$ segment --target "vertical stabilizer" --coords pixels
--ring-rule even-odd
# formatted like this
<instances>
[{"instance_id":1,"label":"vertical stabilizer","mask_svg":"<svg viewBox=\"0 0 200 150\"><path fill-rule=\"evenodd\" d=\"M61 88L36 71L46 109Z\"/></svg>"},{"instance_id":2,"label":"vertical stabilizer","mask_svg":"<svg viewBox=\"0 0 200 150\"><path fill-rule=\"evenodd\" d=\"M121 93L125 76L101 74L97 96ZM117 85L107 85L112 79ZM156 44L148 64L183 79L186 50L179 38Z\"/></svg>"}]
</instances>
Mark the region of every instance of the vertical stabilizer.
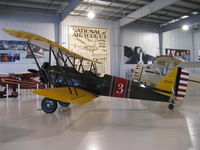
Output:
<instances>
[{"instance_id":1,"label":"vertical stabilizer","mask_svg":"<svg viewBox=\"0 0 200 150\"><path fill-rule=\"evenodd\" d=\"M167 96L180 98L184 98L186 94L187 87L189 78L189 72L186 70L179 67L176 67L167 75L156 85L156 88L159 89L166 91L166 92L157 91L157 92Z\"/></svg>"}]
</instances>

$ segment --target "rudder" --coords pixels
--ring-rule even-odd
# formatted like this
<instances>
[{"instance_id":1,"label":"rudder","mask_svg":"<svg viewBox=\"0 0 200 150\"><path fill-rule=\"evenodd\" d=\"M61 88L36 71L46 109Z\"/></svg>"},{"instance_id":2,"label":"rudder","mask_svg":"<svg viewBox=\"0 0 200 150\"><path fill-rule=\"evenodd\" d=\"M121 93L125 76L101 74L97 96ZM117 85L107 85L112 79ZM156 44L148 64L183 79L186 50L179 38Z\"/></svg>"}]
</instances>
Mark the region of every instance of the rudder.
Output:
<instances>
[{"instance_id":1,"label":"rudder","mask_svg":"<svg viewBox=\"0 0 200 150\"><path fill-rule=\"evenodd\" d=\"M167 75L156 85L156 88L159 89L166 91L167 92L155 91L157 92L170 97L179 98L184 98L186 94L187 87L189 78L189 72L186 70L182 68L178 67L176 67Z\"/></svg>"}]
</instances>

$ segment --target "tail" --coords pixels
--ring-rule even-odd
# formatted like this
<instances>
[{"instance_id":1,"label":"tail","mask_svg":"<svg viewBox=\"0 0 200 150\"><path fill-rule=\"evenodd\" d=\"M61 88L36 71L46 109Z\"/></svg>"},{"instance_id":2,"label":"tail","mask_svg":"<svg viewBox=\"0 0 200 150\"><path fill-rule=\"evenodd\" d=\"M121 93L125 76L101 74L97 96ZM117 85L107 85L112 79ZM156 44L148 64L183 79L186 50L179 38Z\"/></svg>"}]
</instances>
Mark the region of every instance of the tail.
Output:
<instances>
[{"instance_id":1,"label":"tail","mask_svg":"<svg viewBox=\"0 0 200 150\"><path fill-rule=\"evenodd\" d=\"M164 95L175 98L180 98L180 99L184 98L186 94L187 88L189 77L189 72L184 69L180 68L181 67L176 67L167 75L156 85L156 89L159 89L154 91Z\"/></svg>"}]
</instances>

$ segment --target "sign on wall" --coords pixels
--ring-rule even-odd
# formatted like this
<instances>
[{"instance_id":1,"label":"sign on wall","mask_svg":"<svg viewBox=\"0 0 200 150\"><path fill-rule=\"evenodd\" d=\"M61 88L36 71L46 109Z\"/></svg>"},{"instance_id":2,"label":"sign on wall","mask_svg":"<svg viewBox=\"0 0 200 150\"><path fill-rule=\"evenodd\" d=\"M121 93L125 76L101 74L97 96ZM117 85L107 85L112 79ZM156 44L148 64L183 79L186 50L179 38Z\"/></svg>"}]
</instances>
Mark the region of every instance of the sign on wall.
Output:
<instances>
[{"instance_id":1,"label":"sign on wall","mask_svg":"<svg viewBox=\"0 0 200 150\"><path fill-rule=\"evenodd\" d=\"M103 64L97 66L99 74L101 75L103 75L106 73L110 73L109 53L110 51L110 41L109 30L105 28L88 27L82 26L77 26L73 25L69 27L69 49L87 58L89 58L93 60L97 60Z\"/></svg>"},{"instance_id":2,"label":"sign on wall","mask_svg":"<svg viewBox=\"0 0 200 150\"><path fill-rule=\"evenodd\" d=\"M135 46L133 49L132 47L124 46L124 60L125 64L152 64L152 60L153 61L155 57L148 54L146 54L146 52L139 46Z\"/></svg>"},{"instance_id":3,"label":"sign on wall","mask_svg":"<svg viewBox=\"0 0 200 150\"><path fill-rule=\"evenodd\" d=\"M4 40L0 40L0 64L6 63L10 63L27 64L34 64L35 62L33 58L33 56L30 50L27 45L27 42L25 41ZM48 51L45 49L33 44L30 44L31 47L36 58L42 62L48 61Z\"/></svg>"}]
</instances>

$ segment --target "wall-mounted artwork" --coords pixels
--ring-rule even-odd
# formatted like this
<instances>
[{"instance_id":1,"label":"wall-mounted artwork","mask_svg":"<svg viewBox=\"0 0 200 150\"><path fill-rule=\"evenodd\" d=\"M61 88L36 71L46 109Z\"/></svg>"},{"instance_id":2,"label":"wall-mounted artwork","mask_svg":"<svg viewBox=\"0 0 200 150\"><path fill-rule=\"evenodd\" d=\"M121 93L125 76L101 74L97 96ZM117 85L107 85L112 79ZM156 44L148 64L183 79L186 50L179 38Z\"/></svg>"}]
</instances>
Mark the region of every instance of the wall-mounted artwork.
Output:
<instances>
[{"instance_id":1,"label":"wall-mounted artwork","mask_svg":"<svg viewBox=\"0 0 200 150\"><path fill-rule=\"evenodd\" d=\"M167 48L166 50L165 48L165 54L169 56L175 57L182 60L186 62L190 62L190 50L182 49L171 49Z\"/></svg>"},{"instance_id":2,"label":"wall-mounted artwork","mask_svg":"<svg viewBox=\"0 0 200 150\"><path fill-rule=\"evenodd\" d=\"M82 26L75 26L73 25L69 27L69 49L87 58L89 58L93 60L97 60L103 64L97 66L98 70L101 75L103 75L110 72L109 54L110 50L110 41L109 30L105 28L88 27ZM83 64L86 65L88 64Z\"/></svg>"},{"instance_id":3,"label":"wall-mounted artwork","mask_svg":"<svg viewBox=\"0 0 200 150\"><path fill-rule=\"evenodd\" d=\"M27 45L27 42L23 41L4 40L3 40L0 40L0 63L35 63L33 56L29 49ZM35 56L42 62L47 61L48 57L48 52L47 50L40 47L36 45L32 44L31 43L31 47Z\"/></svg>"},{"instance_id":4,"label":"wall-mounted artwork","mask_svg":"<svg viewBox=\"0 0 200 150\"><path fill-rule=\"evenodd\" d=\"M124 60L125 64L152 64L152 60L153 61L155 57L148 54L139 46L135 46L134 48L126 46L124 46Z\"/></svg>"}]
</instances>

